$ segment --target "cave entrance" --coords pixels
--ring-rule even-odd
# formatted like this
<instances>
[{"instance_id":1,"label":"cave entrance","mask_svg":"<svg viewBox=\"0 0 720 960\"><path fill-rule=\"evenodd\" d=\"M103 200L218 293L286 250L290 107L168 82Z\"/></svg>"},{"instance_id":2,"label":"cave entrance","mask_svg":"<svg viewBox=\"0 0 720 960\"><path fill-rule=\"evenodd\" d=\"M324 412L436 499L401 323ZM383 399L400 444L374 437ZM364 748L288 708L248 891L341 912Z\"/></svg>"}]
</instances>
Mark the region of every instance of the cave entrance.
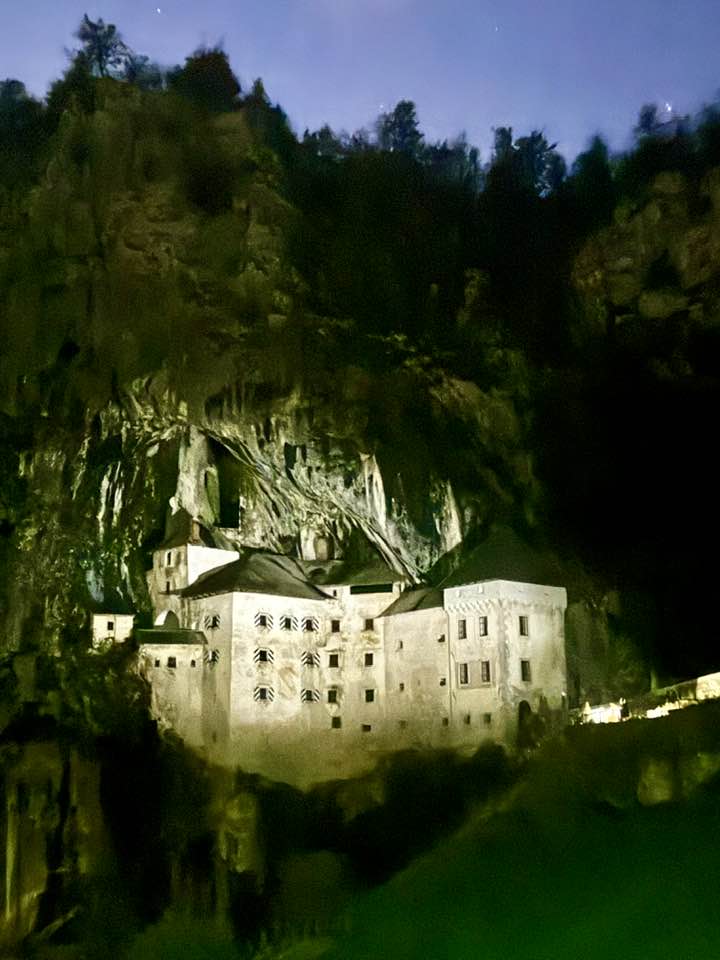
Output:
<instances>
[{"instance_id":1,"label":"cave entrance","mask_svg":"<svg viewBox=\"0 0 720 960\"><path fill-rule=\"evenodd\" d=\"M240 492L243 487L243 466L230 452L225 446L210 438L209 445L217 471L219 492L219 526L228 528L237 529L240 525Z\"/></svg>"}]
</instances>

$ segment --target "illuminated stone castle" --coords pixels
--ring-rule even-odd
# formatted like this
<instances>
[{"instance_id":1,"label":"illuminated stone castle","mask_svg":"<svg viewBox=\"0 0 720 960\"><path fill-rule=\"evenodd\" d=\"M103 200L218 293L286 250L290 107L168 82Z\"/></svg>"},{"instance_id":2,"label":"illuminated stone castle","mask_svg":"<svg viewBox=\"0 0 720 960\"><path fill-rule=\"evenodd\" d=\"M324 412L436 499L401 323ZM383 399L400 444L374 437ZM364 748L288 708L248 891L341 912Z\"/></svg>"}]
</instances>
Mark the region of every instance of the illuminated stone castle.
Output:
<instances>
[{"instance_id":1,"label":"illuminated stone castle","mask_svg":"<svg viewBox=\"0 0 720 960\"><path fill-rule=\"evenodd\" d=\"M359 567L338 560L308 561L255 549L236 548L219 534L193 521L187 532L169 539L154 552L148 583L155 612L155 628L139 632L141 672L151 684L153 714L211 762L256 772L300 785L355 775L371 768L383 753L413 748L450 748L471 751L487 740L515 746L530 717L537 725L564 718L566 673L564 641L565 589L496 578L442 588L413 587L407 578L379 561Z\"/></svg>"}]
</instances>

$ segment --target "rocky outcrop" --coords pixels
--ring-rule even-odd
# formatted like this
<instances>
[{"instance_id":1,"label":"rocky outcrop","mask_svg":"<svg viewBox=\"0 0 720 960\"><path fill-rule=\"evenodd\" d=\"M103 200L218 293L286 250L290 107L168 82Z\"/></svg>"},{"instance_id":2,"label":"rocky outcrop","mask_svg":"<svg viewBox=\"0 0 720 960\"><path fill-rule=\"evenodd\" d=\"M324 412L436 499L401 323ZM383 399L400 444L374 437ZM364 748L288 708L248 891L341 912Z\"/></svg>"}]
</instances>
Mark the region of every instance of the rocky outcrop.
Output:
<instances>
[{"instance_id":1,"label":"rocky outcrop","mask_svg":"<svg viewBox=\"0 0 720 960\"><path fill-rule=\"evenodd\" d=\"M636 317L645 322L688 318L694 324L713 326L720 324L720 301L717 294L717 279L720 274L720 168L708 172L698 185L676 171L659 174L651 184L645 201L635 206L623 204L615 212L613 224L591 238L579 254L574 266L573 281L584 302L586 323L602 332L609 320L620 325Z\"/></svg>"}]
</instances>

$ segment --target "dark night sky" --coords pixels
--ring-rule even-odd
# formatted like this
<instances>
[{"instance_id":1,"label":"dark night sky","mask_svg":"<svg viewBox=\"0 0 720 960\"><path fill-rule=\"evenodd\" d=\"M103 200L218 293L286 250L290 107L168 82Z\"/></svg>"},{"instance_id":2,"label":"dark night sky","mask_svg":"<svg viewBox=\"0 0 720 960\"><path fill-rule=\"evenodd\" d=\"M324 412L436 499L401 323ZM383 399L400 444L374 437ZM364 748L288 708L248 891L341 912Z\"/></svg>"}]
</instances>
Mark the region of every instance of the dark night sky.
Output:
<instances>
[{"instance_id":1,"label":"dark night sky","mask_svg":"<svg viewBox=\"0 0 720 960\"><path fill-rule=\"evenodd\" d=\"M430 139L452 136L463 129L487 158L493 125L512 125L517 136L540 126L570 159L594 132L604 132L614 149L623 147L643 102L670 103L680 113L690 112L714 97L720 84L720 7L717 0L365 0L104 0L25 0L21 3L1 0L0 77L18 77L36 94L44 93L50 80L60 75L66 62L63 49L76 43L72 35L84 12L116 24L131 47L167 65L181 61L199 45L222 41L244 86L260 75L271 98L282 104L297 132L329 122L334 129L352 129L371 123L380 111L403 98L415 99L422 127Z\"/></svg>"}]
</instances>

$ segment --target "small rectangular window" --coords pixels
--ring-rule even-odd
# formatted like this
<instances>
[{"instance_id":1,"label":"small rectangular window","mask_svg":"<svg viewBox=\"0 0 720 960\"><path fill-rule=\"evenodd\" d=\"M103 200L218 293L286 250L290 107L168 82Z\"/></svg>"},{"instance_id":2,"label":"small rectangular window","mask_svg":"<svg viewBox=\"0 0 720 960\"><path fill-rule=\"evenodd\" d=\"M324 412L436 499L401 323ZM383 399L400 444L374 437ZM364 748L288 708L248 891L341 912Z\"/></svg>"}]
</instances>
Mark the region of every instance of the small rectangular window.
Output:
<instances>
[{"instance_id":1,"label":"small rectangular window","mask_svg":"<svg viewBox=\"0 0 720 960\"><path fill-rule=\"evenodd\" d=\"M361 724L361 729L363 733L367 733L371 732L372 728L373 727L369 724Z\"/></svg>"},{"instance_id":2,"label":"small rectangular window","mask_svg":"<svg viewBox=\"0 0 720 960\"><path fill-rule=\"evenodd\" d=\"M519 616L519 632L520 636L529 636L529 620L528 616L524 615L525 616Z\"/></svg>"},{"instance_id":3,"label":"small rectangular window","mask_svg":"<svg viewBox=\"0 0 720 960\"><path fill-rule=\"evenodd\" d=\"M459 685L467 685L469 682L469 667L468 663L458 663L459 679Z\"/></svg>"},{"instance_id":4,"label":"small rectangular window","mask_svg":"<svg viewBox=\"0 0 720 960\"><path fill-rule=\"evenodd\" d=\"M166 580L165 591L166 593L170 593L171 588L171 584L169 580L167 582Z\"/></svg>"},{"instance_id":5,"label":"small rectangular window","mask_svg":"<svg viewBox=\"0 0 720 960\"><path fill-rule=\"evenodd\" d=\"M166 565L169 566L172 564L172 553L173 552L169 551L166 554Z\"/></svg>"},{"instance_id":6,"label":"small rectangular window","mask_svg":"<svg viewBox=\"0 0 720 960\"><path fill-rule=\"evenodd\" d=\"M408 724L407 720L399 720L398 724L400 729L406 729Z\"/></svg>"},{"instance_id":7,"label":"small rectangular window","mask_svg":"<svg viewBox=\"0 0 720 960\"><path fill-rule=\"evenodd\" d=\"M446 727L449 725L449 718L447 717L443 717L442 720L442 725Z\"/></svg>"},{"instance_id":8,"label":"small rectangular window","mask_svg":"<svg viewBox=\"0 0 720 960\"><path fill-rule=\"evenodd\" d=\"M445 677L441 677L439 683L440 686L446 686L446 682L447 682Z\"/></svg>"},{"instance_id":9,"label":"small rectangular window","mask_svg":"<svg viewBox=\"0 0 720 960\"><path fill-rule=\"evenodd\" d=\"M490 713L484 713L483 716L483 721L485 726L490 726L492 723L492 714Z\"/></svg>"},{"instance_id":10,"label":"small rectangular window","mask_svg":"<svg viewBox=\"0 0 720 960\"><path fill-rule=\"evenodd\" d=\"M464 724L466 725L470 725L471 723L471 716L469 713L464 715L463 720Z\"/></svg>"},{"instance_id":11,"label":"small rectangular window","mask_svg":"<svg viewBox=\"0 0 720 960\"><path fill-rule=\"evenodd\" d=\"M458 639L467 639L467 623L465 619L460 619L458 622Z\"/></svg>"},{"instance_id":12,"label":"small rectangular window","mask_svg":"<svg viewBox=\"0 0 720 960\"><path fill-rule=\"evenodd\" d=\"M479 635L484 637L488 635L488 620L487 616L479 616Z\"/></svg>"},{"instance_id":13,"label":"small rectangular window","mask_svg":"<svg viewBox=\"0 0 720 960\"><path fill-rule=\"evenodd\" d=\"M530 660L521 660L521 678L523 682L531 682L531 675Z\"/></svg>"},{"instance_id":14,"label":"small rectangular window","mask_svg":"<svg viewBox=\"0 0 720 960\"><path fill-rule=\"evenodd\" d=\"M267 692L268 694L267 688L261 687L257 691L257 699L263 701L268 699Z\"/></svg>"},{"instance_id":15,"label":"small rectangular window","mask_svg":"<svg viewBox=\"0 0 720 960\"><path fill-rule=\"evenodd\" d=\"M444 643L445 641L445 635L443 634L438 637L437 640L438 643Z\"/></svg>"},{"instance_id":16,"label":"small rectangular window","mask_svg":"<svg viewBox=\"0 0 720 960\"><path fill-rule=\"evenodd\" d=\"M328 666L331 668L339 668L339 653L330 653L329 656Z\"/></svg>"},{"instance_id":17,"label":"small rectangular window","mask_svg":"<svg viewBox=\"0 0 720 960\"><path fill-rule=\"evenodd\" d=\"M114 629L114 625L113 621L108 621L107 624L107 630L111 633Z\"/></svg>"},{"instance_id":18,"label":"small rectangular window","mask_svg":"<svg viewBox=\"0 0 720 960\"><path fill-rule=\"evenodd\" d=\"M372 666L374 661L374 657L373 653L365 653L364 658L364 666Z\"/></svg>"},{"instance_id":19,"label":"small rectangular window","mask_svg":"<svg viewBox=\"0 0 720 960\"><path fill-rule=\"evenodd\" d=\"M289 631L293 629L293 624L291 616L283 616L280 620L280 626L281 630Z\"/></svg>"},{"instance_id":20,"label":"small rectangular window","mask_svg":"<svg viewBox=\"0 0 720 960\"><path fill-rule=\"evenodd\" d=\"M314 702L315 698L313 689L306 689L302 691L302 702Z\"/></svg>"},{"instance_id":21,"label":"small rectangular window","mask_svg":"<svg viewBox=\"0 0 720 960\"><path fill-rule=\"evenodd\" d=\"M260 663L265 663L269 662L269 650L261 648L257 650L256 661Z\"/></svg>"},{"instance_id":22,"label":"small rectangular window","mask_svg":"<svg viewBox=\"0 0 720 960\"><path fill-rule=\"evenodd\" d=\"M318 622L316 618L312 617L304 618L302 626L304 631L309 632L318 632Z\"/></svg>"},{"instance_id":23,"label":"small rectangular window","mask_svg":"<svg viewBox=\"0 0 720 960\"><path fill-rule=\"evenodd\" d=\"M399 684L399 688L400 692L403 692L405 690L405 686L404 682L400 682Z\"/></svg>"},{"instance_id":24,"label":"small rectangular window","mask_svg":"<svg viewBox=\"0 0 720 960\"><path fill-rule=\"evenodd\" d=\"M191 659L190 663L190 667L193 668L197 667L196 666L196 661L195 659Z\"/></svg>"},{"instance_id":25,"label":"small rectangular window","mask_svg":"<svg viewBox=\"0 0 720 960\"><path fill-rule=\"evenodd\" d=\"M491 681L490 660L482 660L481 663L481 683L488 683Z\"/></svg>"},{"instance_id":26,"label":"small rectangular window","mask_svg":"<svg viewBox=\"0 0 720 960\"><path fill-rule=\"evenodd\" d=\"M365 622L364 629L366 631L372 631L374 628L374 618L366 618L364 624Z\"/></svg>"},{"instance_id":27,"label":"small rectangular window","mask_svg":"<svg viewBox=\"0 0 720 960\"><path fill-rule=\"evenodd\" d=\"M337 716L331 718L331 729L337 729L341 728L342 724L341 717Z\"/></svg>"},{"instance_id":28,"label":"small rectangular window","mask_svg":"<svg viewBox=\"0 0 720 960\"><path fill-rule=\"evenodd\" d=\"M160 667L160 661L159 659L155 659L154 664L155 668Z\"/></svg>"},{"instance_id":29,"label":"small rectangular window","mask_svg":"<svg viewBox=\"0 0 720 960\"><path fill-rule=\"evenodd\" d=\"M167 664L168 668L176 668L177 664L176 659L176 657L172 656L174 657L168 657Z\"/></svg>"},{"instance_id":30,"label":"small rectangular window","mask_svg":"<svg viewBox=\"0 0 720 960\"><path fill-rule=\"evenodd\" d=\"M260 627L268 627L268 618L266 614L258 614L255 619L256 625Z\"/></svg>"},{"instance_id":31,"label":"small rectangular window","mask_svg":"<svg viewBox=\"0 0 720 960\"><path fill-rule=\"evenodd\" d=\"M365 689L365 702L367 703L374 702L375 698L375 689Z\"/></svg>"},{"instance_id":32,"label":"small rectangular window","mask_svg":"<svg viewBox=\"0 0 720 960\"><path fill-rule=\"evenodd\" d=\"M339 633L341 630L341 621L337 619L333 619L331 622L331 633Z\"/></svg>"},{"instance_id":33,"label":"small rectangular window","mask_svg":"<svg viewBox=\"0 0 720 960\"><path fill-rule=\"evenodd\" d=\"M327 691L327 703L338 703L338 693L337 689L332 688Z\"/></svg>"},{"instance_id":34,"label":"small rectangular window","mask_svg":"<svg viewBox=\"0 0 720 960\"><path fill-rule=\"evenodd\" d=\"M402 650L404 647L404 643L401 639L398 644L398 650Z\"/></svg>"}]
</instances>

